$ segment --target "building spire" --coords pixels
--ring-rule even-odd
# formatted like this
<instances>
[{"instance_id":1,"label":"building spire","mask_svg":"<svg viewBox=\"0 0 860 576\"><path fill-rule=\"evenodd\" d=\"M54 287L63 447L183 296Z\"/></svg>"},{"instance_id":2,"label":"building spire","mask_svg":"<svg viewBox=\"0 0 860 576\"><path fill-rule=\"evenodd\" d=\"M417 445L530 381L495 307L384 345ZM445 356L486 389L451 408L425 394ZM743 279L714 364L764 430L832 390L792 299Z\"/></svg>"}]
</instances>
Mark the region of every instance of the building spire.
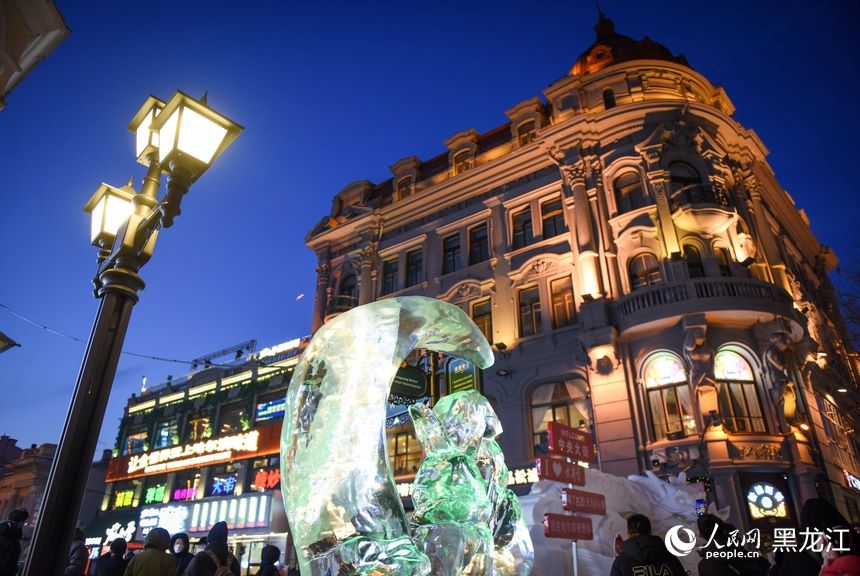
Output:
<instances>
[{"instance_id":1,"label":"building spire","mask_svg":"<svg viewBox=\"0 0 860 576\"><path fill-rule=\"evenodd\" d=\"M602 11L599 0L595 0L596 5L598 12L598 21L594 27L597 39L600 40L615 34L615 27L613 21L606 17L606 16Z\"/></svg>"}]
</instances>

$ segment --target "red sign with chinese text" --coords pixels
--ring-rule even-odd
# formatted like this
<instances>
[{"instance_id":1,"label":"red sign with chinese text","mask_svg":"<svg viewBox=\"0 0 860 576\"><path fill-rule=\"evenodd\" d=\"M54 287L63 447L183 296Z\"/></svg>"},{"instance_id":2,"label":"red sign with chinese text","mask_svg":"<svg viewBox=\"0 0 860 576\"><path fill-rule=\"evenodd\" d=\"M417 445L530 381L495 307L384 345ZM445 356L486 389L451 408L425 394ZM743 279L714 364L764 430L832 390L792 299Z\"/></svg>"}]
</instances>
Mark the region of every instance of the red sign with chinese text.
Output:
<instances>
[{"instance_id":1,"label":"red sign with chinese text","mask_svg":"<svg viewBox=\"0 0 860 576\"><path fill-rule=\"evenodd\" d=\"M589 514L602 515L606 515L606 504L605 497L601 494L572 489L564 489L562 493L562 501L564 510Z\"/></svg>"},{"instance_id":2,"label":"red sign with chinese text","mask_svg":"<svg viewBox=\"0 0 860 576\"><path fill-rule=\"evenodd\" d=\"M538 475L540 479L557 481L581 486L585 485L585 469L577 464L566 462L562 460L545 457L537 457L536 464Z\"/></svg>"},{"instance_id":3,"label":"red sign with chinese text","mask_svg":"<svg viewBox=\"0 0 860 576\"><path fill-rule=\"evenodd\" d=\"M561 424L557 422L550 422L547 429L549 450L551 453L569 457L575 460L587 462L591 462L594 456L594 444L590 433Z\"/></svg>"},{"instance_id":4,"label":"red sign with chinese text","mask_svg":"<svg viewBox=\"0 0 860 576\"><path fill-rule=\"evenodd\" d=\"M544 533L546 537L553 538L562 538L574 540L593 540L592 519L584 517L569 516L560 514L546 513L544 516Z\"/></svg>"}]
</instances>

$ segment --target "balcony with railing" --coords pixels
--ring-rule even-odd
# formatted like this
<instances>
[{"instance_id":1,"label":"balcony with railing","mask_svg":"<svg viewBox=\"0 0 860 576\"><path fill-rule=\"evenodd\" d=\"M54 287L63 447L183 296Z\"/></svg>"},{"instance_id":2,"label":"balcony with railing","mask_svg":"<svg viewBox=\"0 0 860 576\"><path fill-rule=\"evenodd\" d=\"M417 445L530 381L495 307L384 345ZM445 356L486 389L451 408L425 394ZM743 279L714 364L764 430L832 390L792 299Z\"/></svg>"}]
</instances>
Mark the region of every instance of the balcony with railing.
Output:
<instances>
[{"instance_id":1,"label":"balcony with railing","mask_svg":"<svg viewBox=\"0 0 860 576\"><path fill-rule=\"evenodd\" d=\"M725 231L734 220L735 213L726 196L715 188L696 183L683 186L672 192L669 201L673 220L678 227L688 231L703 232L711 234L717 234Z\"/></svg>"},{"instance_id":2,"label":"balcony with railing","mask_svg":"<svg viewBox=\"0 0 860 576\"><path fill-rule=\"evenodd\" d=\"M801 320L793 305L792 297L780 287L754 279L744 278L706 277L656 285L635 290L616 301L612 309L613 318L620 332L645 325L670 323L687 314L708 313L718 313L727 319L734 318L738 321L768 321L779 315L795 322L801 330Z\"/></svg>"},{"instance_id":3,"label":"balcony with railing","mask_svg":"<svg viewBox=\"0 0 860 576\"><path fill-rule=\"evenodd\" d=\"M338 295L333 297L326 307L325 312L325 320L326 322L337 315L357 307L359 303L358 298L348 295Z\"/></svg>"}]
</instances>

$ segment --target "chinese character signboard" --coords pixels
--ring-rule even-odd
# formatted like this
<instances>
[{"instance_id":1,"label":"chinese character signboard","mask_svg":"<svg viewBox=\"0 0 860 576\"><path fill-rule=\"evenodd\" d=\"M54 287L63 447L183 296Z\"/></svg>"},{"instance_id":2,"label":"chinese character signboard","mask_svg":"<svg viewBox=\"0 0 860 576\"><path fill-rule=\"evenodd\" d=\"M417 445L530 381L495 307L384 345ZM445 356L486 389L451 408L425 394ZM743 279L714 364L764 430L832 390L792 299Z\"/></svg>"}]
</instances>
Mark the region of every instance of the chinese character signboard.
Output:
<instances>
[{"instance_id":1,"label":"chinese character signboard","mask_svg":"<svg viewBox=\"0 0 860 576\"><path fill-rule=\"evenodd\" d=\"M447 393L450 394L461 391L475 390L480 391L480 384L478 370L475 365L465 360L458 358L451 358L447 365L447 380L448 382Z\"/></svg>"},{"instance_id":2,"label":"chinese character signboard","mask_svg":"<svg viewBox=\"0 0 860 576\"><path fill-rule=\"evenodd\" d=\"M568 457L578 461L591 462L594 456L594 447L592 438L590 433L580 430L555 422L550 422L547 427L548 437L549 451L554 454Z\"/></svg>"},{"instance_id":3,"label":"chinese character signboard","mask_svg":"<svg viewBox=\"0 0 860 576\"><path fill-rule=\"evenodd\" d=\"M606 504L605 497L601 494L572 489L564 489L562 495L563 509L569 511L588 514L602 515L606 515Z\"/></svg>"},{"instance_id":4,"label":"chinese character signboard","mask_svg":"<svg viewBox=\"0 0 860 576\"><path fill-rule=\"evenodd\" d=\"M560 514L546 513L544 516L544 536L551 538L562 538L574 540L593 540L593 535L592 522L590 518L570 516Z\"/></svg>"},{"instance_id":5,"label":"chinese character signboard","mask_svg":"<svg viewBox=\"0 0 860 576\"><path fill-rule=\"evenodd\" d=\"M557 481L580 486L585 485L585 469L577 464L549 458L545 457L537 457L536 462L537 472L540 479Z\"/></svg>"},{"instance_id":6,"label":"chinese character signboard","mask_svg":"<svg viewBox=\"0 0 860 576\"><path fill-rule=\"evenodd\" d=\"M250 487L251 490L260 492L268 490L278 489L280 486L280 468L261 468L254 473L254 477Z\"/></svg>"}]
</instances>

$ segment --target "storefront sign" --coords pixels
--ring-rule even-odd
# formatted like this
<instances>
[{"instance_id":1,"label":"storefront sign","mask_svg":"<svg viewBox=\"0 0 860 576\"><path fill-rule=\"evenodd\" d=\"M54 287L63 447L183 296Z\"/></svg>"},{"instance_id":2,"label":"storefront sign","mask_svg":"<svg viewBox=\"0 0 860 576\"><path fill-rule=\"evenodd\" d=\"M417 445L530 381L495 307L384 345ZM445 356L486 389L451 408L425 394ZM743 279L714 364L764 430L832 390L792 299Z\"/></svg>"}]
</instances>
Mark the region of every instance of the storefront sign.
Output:
<instances>
[{"instance_id":1,"label":"storefront sign","mask_svg":"<svg viewBox=\"0 0 860 576\"><path fill-rule=\"evenodd\" d=\"M95 548L94 552L96 557L102 553L101 547L109 545L114 540L121 537L129 541L133 541L137 527L137 516L127 513L118 515L98 516L91 521L87 526L85 530L85 542L86 546Z\"/></svg>"},{"instance_id":2,"label":"storefront sign","mask_svg":"<svg viewBox=\"0 0 860 576\"><path fill-rule=\"evenodd\" d=\"M411 366L399 368L392 382L391 393L403 397L416 399L427 395L427 378L425 373L418 368Z\"/></svg>"},{"instance_id":3,"label":"storefront sign","mask_svg":"<svg viewBox=\"0 0 860 576\"><path fill-rule=\"evenodd\" d=\"M573 489L564 489L562 493L563 510L588 514L602 515L606 515L606 504L605 495Z\"/></svg>"},{"instance_id":4,"label":"storefront sign","mask_svg":"<svg viewBox=\"0 0 860 576\"><path fill-rule=\"evenodd\" d=\"M846 480L848 487L852 488L856 490L860 490L860 478L853 475L846 470L843 470Z\"/></svg>"},{"instance_id":5,"label":"storefront sign","mask_svg":"<svg viewBox=\"0 0 860 576\"><path fill-rule=\"evenodd\" d=\"M164 484L158 484L158 485L147 487L144 497L144 504L148 504L157 503L163 502L166 485Z\"/></svg>"},{"instance_id":6,"label":"storefront sign","mask_svg":"<svg viewBox=\"0 0 860 576\"><path fill-rule=\"evenodd\" d=\"M262 359L280 354L287 351L294 349L300 346L301 342L301 338L297 338L271 347L265 348L258 353L257 358Z\"/></svg>"},{"instance_id":7,"label":"storefront sign","mask_svg":"<svg viewBox=\"0 0 860 576\"><path fill-rule=\"evenodd\" d=\"M544 533L546 537L553 538L562 538L574 540L593 540L592 522L590 518L570 516L560 514L546 513L544 516Z\"/></svg>"},{"instance_id":8,"label":"storefront sign","mask_svg":"<svg viewBox=\"0 0 860 576\"><path fill-rule=\"evenodd\" d=\"M528 468L523 468L510 470L507 486L511 486L530 485L536 483L539 479L537 469L536 467L532 467Z\"/></svg>"},{"instance_id":9,"label":"storefront sign","mask_svg":"<svg viewBox=\"0 0 860 576\"><path fill-rule=\"evenodd\" d=\"M264 468L256 470L254 479L251 485L251 490L258 491L272 490L280 487L280 470L277 468Z\"/></svg>"},{"instance_id":10,"label":"storefront sign","mask_svg":"<svg viewBox=\"0 0 860 576\"><path fill-rule=\"evenodd\" d=\"M225 475L223 476L217 476L212 479L209 489L207 492L206 496L228 495L232 495L235 491L237 479L236 475Z\"/></svg>"},{"instance_id":11,"label":"storefront sign","mask_svg":"<svg viewBox=\"0 0 860 576\"><path fill-rule=\"evenodd\" d=\"M537 457L536 462L537 473L540 479L556 481L577 485L581 486L585 484L585 469L577 464L566 462L561 460L544 457Z\"/></svg>"},{"instance_id":12,"label":"storefront sign","mask_svg":"<svg viewBox=\"0 0 860 576\"><path fill-rule=\"evenodd\" d=\"M189 511L187 507L182 505L169 505L158 508L145 508L141 509L140 518L139 522L143 538L147 535L152 528L157 527L162 527L172 534L185 531Z\"/></svg>"},{"instance_id":13,"label":"storefront sign","mask_svg":"<svg viewBox=\"0 0 860 576\"><path fill-rule=\"evenodd\" d=\"M451 358L447 365L448 395L460 391L479 390L479 377L477 367L472 363L459 358Z\"/></svg>"},{"instance_id":14,"label":"storefront sign","mask_svg":"<svg viewBox=\"0 0 860 576\"><path fill-rule=\"evenodd\" d=\"M173 499L174 501L181 500L190 500L194 499L197 491L196 487L188 487L184 488L181 488L174 490Z\"/></svg>"},{"instance_id":15,"label":"storefront sign","mask_svg":"<svg viewBox=\"0 0 860 576\"><path fill-rule=\"evenodd\" d=\"M594 447L592 438L590 433L580 430L555 422L550 422L547 426L549 451L554 454L569 457L575 460L587 462L591 462L594 456Z\"/></svg>"},{"instance_id":16,"label":"storefront sign","mask_svg":"<svg viewBox=\"0 0 860 576\"><path fill-rule=\"evenodd\" d=\"M171 533L184 532L188 534L206 534L214 523L224 520L233 529L269 528L272 503L272 495L255 493L240 496L166 505L142 507L140 513L139 530L140 534L139 539L143 539L153 527L159 526Z\"/></svg>"},{"instance_id":17,"label":"storefront sign","mask_svg":"<svg viewBox=\"0 0 860 576\"><path fill-rule=\"evenodd\" d=\"M114 495L114 508L119 508L131 506L133 501L134 495L134 490L130 489L126 490L117 491Z\"/></svg>"},{"instance_id":18,"label":"storefront sign","mask_svg":"<svg viewBox=\"0 0 860 576\"><path fill-rule=\"evenodd\" d=\"M270 420L284 416L286 403L286 394L284 397L257 404L256 409L255 420L258 422Z\"/></svg>"}]
</instances>

